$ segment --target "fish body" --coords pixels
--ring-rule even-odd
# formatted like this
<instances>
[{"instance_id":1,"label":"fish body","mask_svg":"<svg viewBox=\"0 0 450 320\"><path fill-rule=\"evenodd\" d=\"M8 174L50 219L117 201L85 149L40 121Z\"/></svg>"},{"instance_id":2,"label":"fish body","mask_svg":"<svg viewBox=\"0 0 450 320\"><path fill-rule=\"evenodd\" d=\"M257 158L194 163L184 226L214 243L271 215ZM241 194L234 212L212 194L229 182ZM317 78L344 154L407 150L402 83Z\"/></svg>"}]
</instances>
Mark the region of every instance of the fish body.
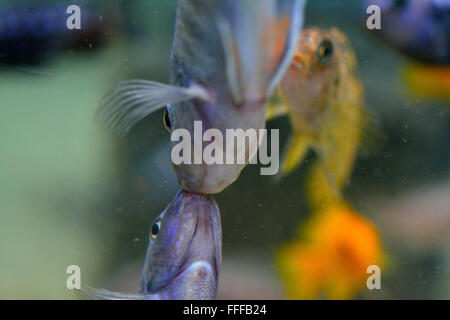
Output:
<instances>
[{"instance_id":1,"label":"fish body","mask_svg":"<svg viewBox=\"0 0 450 320\"><path fill-rule=\"evenodd\" d=\"M194 121L202 121L202 133L209 129L218 129L225 138L227 129L263 129L265 125L265 117L267 102L285 70L289 65L302 24L304 0L261 0L256 2L252 0L180 0L178 4L171 59L170 86L148 81L126 81L118 85L102 106L99 113L101 119L119 132L125 133L136 123L152 112L166 106L165 123L171 133L178 129L184 129L191 133L191 145L194 145ZM254 154L249 154L243 164L235 160L232 164L211 163L183 163L174 165L180 185L188 191L210 194L218 193L235 181ZM246 145L246 153L258 142L254 139ZM223 150L224 158L229 155ZM172 140L172 147L178 142ZM201 141L203 147L207 144ZM225 140L224 145L230 142Z\"/></svg>"},{"instance_id":2,"label":"fish body","mask_svg":"<svg viewBox=\"0 0 450 320\"><path fill-rule=\"evenodd\" d=\"M221 264L221 251L222 241L220 217L219 209L214 199L210 196L184 191L180 191L166 208L155 220L150 230L149 243L146 254L142 274L141 294L128 294L112 292L102 289L83 288L80 293L87 298L98 299L166 300L209 299L214 299L217 292L219 272Z\"/></svg>"},{"instance_id":3,"label":"fish body","mask_svg":"<svg viewBox=\"0 0 450 320\"><path fill-rule=\"evenodd\" d=\"M277 254L277 264L289 299L317 299L321 298L334 299L352 299L366 284L368 275L367 270L369 266L375 265L381 268L384 266L384 255L382 245L378 231L372 223L345 203L336 203L331 206L314 212L308 222L300 227L297 239L281 247Z\"/></svg>"},{"instance_id":4,"label":"fish body","mask_svg":"<svg viewBox=\"0 0 450 320\"><path fill-rule=\"evenodd\" d=\"M369 0L366 5L378 5L381 9L381 29L370 30L372 33L389 45L409 57L423 63L428 63L450 65L450 1L446 0L405 0L401 1L391 0Z\"/></svg>"},{"instance_id":5,"label":"fish body","mask_svg":"<svg viewBox=\"0 0 450 320\"><path fill-rule=\"evenodd\" d=\"M281 175L286 175L293 171L301 162L309 148L313 149L320 160L312 169L309 175L307 189L312 206L316 208L340 199L340 192L351 172L361 138L361 126L364 116L364 106L363 89L355 74L356 62L356 57L345 35L335 28L328 30L316 28L309 28L302 31L292 63L280 82L277 99L268 107L268 119L285 114L289 115L293 132L286 148L281 167Z\"/></svg>"}]
</instances>

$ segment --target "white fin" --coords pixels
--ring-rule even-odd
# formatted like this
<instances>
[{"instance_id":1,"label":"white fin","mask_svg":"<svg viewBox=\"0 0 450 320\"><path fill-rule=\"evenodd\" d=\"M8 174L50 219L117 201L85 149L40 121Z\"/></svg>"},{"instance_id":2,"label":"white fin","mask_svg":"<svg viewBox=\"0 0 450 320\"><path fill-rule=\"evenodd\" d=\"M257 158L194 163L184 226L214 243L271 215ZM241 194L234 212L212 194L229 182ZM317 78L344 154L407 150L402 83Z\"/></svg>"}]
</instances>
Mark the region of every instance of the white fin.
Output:
<instances>
[{"instance_id":1,"label":"white fin","mask_svg":"<svg viewBox=\"0 0 450 320\"><path fill-rule=\"evenodd\" d=\"M283 53L279 62L278 67L275 71L271 78L271 82L269 88L269 92L275 90L284 74L290 65L292 61L292 57L294 56L301 30L303 26L304 13L306 2L305 0L295 0L291 14L291 25L290 32L286 41L284 45Z\"/></svg>"},{"instance_id":2,"label":"white fin","mask_svg":"<svg viewBox=\"0 0 450 320\"><path fill-rule=\"evenodd\" d=\"M303 20L303 12L304 0L291 0L283 2L278 2L274 0L260 0L257 7L250 0L233 0L232 4L240 9L234 11L234 16L226 16L219 13L216 14L216 22L224 52L225 60L225 69L229 88L235 102L240 103L246 100L255 101L271 95L290 63L296 47Z\"/></svg>"},{"instance_id":3,"label":"white fin","mask_svg":"<svg viewBox=\"0 0 450 320\"><path fill-rule=\"evenodd\" d=\"M81 295L84 299L93 300L144 300L151 299L151 297L140 294L131 294L125 293L113 292L103 289L97 289L85 286L82 286L81 290L76 290L77 293Z\"/></svg>"},{"instance_id":4,"label":"white fin","mask_svg":"<svg viewBox=\"0 0 450 320\"><path fill-rule=\"evenodd\" d=\"M125 134L138 122L153 112L169 104L177 103L194 99L209 100L209 95L205 88L195 84L185 88L173 86L145 80L127 80L119 83L116 87L104 100L97 114L97 119L121 135Z\"/></svg>"}]
</instances>

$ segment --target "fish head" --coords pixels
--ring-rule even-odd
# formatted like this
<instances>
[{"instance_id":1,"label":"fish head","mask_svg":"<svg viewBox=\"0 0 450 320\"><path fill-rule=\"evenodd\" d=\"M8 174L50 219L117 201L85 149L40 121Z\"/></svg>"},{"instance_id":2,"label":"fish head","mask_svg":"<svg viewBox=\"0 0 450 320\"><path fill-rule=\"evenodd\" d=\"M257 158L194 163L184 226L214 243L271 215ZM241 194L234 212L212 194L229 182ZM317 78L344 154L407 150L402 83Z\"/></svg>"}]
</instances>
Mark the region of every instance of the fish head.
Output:
<instances>
[{"instance_id":1,"label":"fish head","mask_svg":"<svg viewBox=\"0 0 450 320\"><path fill-rule=\"evenodd\" d=\"M211 290L215 292L217 286L218 274L221 263L221 230L219 209L214 199L210 196L184 191L180 191L163 212L155 220L150 230L149 243L145 259L142 277L142 290L144 294L149 294L164 291L185 291L196 282L202 273L195 270L206 267L215 283L209 284Z\"/></svg>"},{"instance_id":2,"label":"fish head","mask_svg":"<svg viewBox=\"0 0 450 320\"><path fill-rule=\"evenodd\" d=\"M327 30L318 28L309 28L303 30L299 39L296 51L291 64L283 78L280 85L280 91L283 97L293 108L292 114L294 121L299 122L299 127L311 128L320 127L331 112L333 107L332 100L336 98L338 88L341 81L345 81L344 77L353 69L356 63L356 59L345 35L336 29Z\"/></svg>"}]
</instances>

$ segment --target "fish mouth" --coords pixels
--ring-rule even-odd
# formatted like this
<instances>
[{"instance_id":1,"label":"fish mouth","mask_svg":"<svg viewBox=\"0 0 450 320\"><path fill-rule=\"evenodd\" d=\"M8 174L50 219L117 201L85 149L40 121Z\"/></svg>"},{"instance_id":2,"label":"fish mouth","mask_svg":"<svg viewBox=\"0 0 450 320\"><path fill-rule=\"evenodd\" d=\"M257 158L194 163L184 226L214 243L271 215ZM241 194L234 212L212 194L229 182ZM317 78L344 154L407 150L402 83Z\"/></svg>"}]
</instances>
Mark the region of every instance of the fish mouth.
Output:
<instances>
[{"instance_id":1,"label":"fish mouth","mask_svg":"<svg viewBox=\"0 0 450 320\"><path fill-rule=\"evenodd\" d=\"M306 70L306 66L301 62L297 61L293 61L292 64L292 66L299 70Z\"/></svg>"}]
</instances>

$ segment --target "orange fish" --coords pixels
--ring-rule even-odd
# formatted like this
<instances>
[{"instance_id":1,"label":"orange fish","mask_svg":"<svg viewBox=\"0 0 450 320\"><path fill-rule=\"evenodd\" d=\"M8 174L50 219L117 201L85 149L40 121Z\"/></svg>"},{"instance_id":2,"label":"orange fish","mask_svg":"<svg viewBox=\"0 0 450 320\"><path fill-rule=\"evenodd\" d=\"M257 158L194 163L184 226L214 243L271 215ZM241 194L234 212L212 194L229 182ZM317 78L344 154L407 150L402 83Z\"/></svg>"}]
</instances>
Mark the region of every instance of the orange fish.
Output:
<instances>
[{"instance_id":1,"label":"orange fish","mask_svg":"<svg viewBox=\"0 0 450 320\"><path fill-rule=\"evenodd\" d=\"M355 74L356 64L356 57L346 36L335 28L328 30L316 28L303 29L297 46L296 53L287 72L282 79L277 93L272 100L267 113L267 120L282 115L289 115L293 132L283 157L283 162L281 166L281 177L289 174L301 163L309 148L313 149L320 160L311 171L307 184L307 188L311 205L316 209L341 199L340 193L351 173L359 145L366 114L364 106L363 89Z\"/></svg>"},{"instance_id":2,"label":"orange fish","mask_svg":"<svg viewBox=\"0 0 450 320\"><path fill-rule=\"evenodd\" d=\"M289 299L317 299L323 297L330 299L350 299L363 289L369 276L366 272L369 265L377 265L382 267L384 259L382 245L378 232L372 223L345 204L331 206L324 210L314 213L311 219L300 228L298 236L293 242L285 245L280 249L277 255L277 264Z\"/></svg>"}]
</instances>

